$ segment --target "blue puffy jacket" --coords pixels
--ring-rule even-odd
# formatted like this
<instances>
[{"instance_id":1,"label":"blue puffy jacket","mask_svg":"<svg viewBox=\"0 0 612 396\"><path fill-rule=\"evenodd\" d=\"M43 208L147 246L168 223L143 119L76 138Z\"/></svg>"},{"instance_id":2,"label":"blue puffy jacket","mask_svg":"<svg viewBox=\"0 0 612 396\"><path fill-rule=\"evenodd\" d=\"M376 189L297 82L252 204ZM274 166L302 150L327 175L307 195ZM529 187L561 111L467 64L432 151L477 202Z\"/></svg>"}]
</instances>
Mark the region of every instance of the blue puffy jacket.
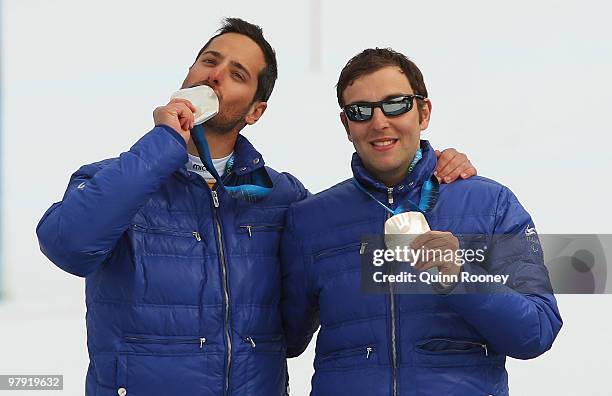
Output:
<instances>
[{"instance_id":1,"label":"blue puffy jacket","mask_svg":"<svg viewBox=\"0 0 612 396\"><path fill-rule=\"evenodd\" d=\"M361 257L369 246L362 244L362 237L382 234L387 211L348 180L292 206L287 216L287 226L281 245L281 256L283 263L283 315L289 356L297 356L305 349L320 321L320 330L317 341L312 395L402 395L466 395L508 395L507 373L504 367L506 356L523 359L536 357L550 348L562 324L530 216L506 187L480 176L441 186L437 204L426 216L432 230L449 231L456 235L472 234L481 236L469 240L471 250L485 249L493 235L502 234L513 240L510 249L489 249L483 264L469 262L462 270L478 274L511 274L509 286L459 283L450 293L441 293L439 287L422 294L364 293L361 288ZM356 153L353 158L352 168L355 179L379 200L386 203L393 197L394 207L408 196L412 202L419 202L421 186L433 173L436 162L435 154L427 141L421 141L423 158L403 182L390 189L369 175ZM478 287L496 289L486 291Z\"/></svg>"},{"instance_id":2,"label":"blue puffy jacket","mask_svg":"<svg viewBox=\"0 0 612 396\"><path fill-rule=\"evenodd\" d=\"M120 157L81 167L72 177L62 201L54 204L44 215L37 229L41 250L56 265L69 273L86 278L87 331L90 362L86 384L87 396L216 395L281 395L285 393L286 375L285 345L280 314L280 286L279 243L288 204L306 197L307 192L295 177L266 168L274 184L273 192L258 204L230 197L223 191L212 192L200 176L186 171L187 152L184 141L172 128L161 126L153 129ZM248 179L251 172L264 166L262 156L240 135L234 149L235 157L234 170L225 181L230 184L235 179Z\"/></svg>"}]
</instances>

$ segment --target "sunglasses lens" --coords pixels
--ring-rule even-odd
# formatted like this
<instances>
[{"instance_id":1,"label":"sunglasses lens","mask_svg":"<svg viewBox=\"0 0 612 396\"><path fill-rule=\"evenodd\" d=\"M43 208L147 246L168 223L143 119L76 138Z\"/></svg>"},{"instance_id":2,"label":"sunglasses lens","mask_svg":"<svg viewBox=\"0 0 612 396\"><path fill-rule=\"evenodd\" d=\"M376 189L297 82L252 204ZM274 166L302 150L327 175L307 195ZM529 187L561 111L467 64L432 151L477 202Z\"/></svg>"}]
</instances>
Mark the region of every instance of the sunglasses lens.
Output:
<instances>
[{"instance_id":1,"label":"sunglasses lens","mask_svg":"<svg viewBox=\"0 0 612 396\"><path fill-rule=\"evenodd\" d=\"M372 109L370 106L354 104L346 107L345 110L347 117L352 121L365 121L371 118L372 113Z\"/></svg>"},{"instance_id":2,"label":"sunglasses lens","mask_svg":"<svg viewBox=\"0 0 612 396\"><path fill-rule=\"evenodd\" d=\"M398 101L393 101L383 102L382 105L383 112L387 115L394 116L402 114L410 110L412 106L412 100L407 98L403 98Z\"/></svg>"},{"instance_id":3,"label":"sunglasses lens","mask_svg":"<svg viewBox=\"0 0 612 396\"><path fill-rule=\"evenodd\" d=\"M344 109L346 115L349 120L358 122L363 121L367 121L371 119L375 107L380 107L386 116L397 116L405 113L411 110L414 97L411 95L407 96L404 96L381 102L365 103L357 103L346 106Z\"/></svg>"}]
</instances>

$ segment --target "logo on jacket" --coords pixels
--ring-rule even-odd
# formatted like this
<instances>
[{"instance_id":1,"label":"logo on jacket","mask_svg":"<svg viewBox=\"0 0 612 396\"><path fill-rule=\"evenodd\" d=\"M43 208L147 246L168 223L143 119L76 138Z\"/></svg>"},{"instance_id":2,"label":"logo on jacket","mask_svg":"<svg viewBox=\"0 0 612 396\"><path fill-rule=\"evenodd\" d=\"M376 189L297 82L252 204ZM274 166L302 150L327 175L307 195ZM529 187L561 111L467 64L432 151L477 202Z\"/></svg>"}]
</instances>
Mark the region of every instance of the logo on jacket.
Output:
<instances>
[{"instance_id":1,"label":"logo on jacket","mask_svg":"<svg viewBox=\"0 0 612 396\"><path fill-rule=\"evenodd\" d=\"M525 230L525 234L526 236L530 236L536 234L536 230L535 227L531 227L531 229L529 225L528 225Z\"/></svg>"}]
</instances>

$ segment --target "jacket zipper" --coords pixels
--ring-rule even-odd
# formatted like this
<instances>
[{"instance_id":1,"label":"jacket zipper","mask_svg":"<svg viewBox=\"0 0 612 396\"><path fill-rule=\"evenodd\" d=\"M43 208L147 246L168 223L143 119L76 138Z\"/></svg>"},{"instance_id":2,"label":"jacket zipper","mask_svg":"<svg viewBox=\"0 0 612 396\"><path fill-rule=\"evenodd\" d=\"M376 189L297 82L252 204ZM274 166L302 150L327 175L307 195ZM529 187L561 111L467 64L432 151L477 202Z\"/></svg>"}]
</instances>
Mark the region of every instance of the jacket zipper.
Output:
<instances>
[{"instance_id":1,"label":"jacket zipper","mask_svg":"<svg viewBox=\"0 0 612 396\"><path fill-rule=\"evenodd\" d=\"M390 294L391 325L392 360L392 378L393 396L397 396L397 353L396 330L395 298L394 291L393 282L389 282ZM389 205L393 205L394 201L393 196L393 187L388 187L387 192L387 196ZM386 211L386 219L390 219L390 212Z\"/></svg>"},{"instance_id":2,"label":"jacket zipper","mask_svg":"<svg viewBox=\"0 0 612 396\"><path fill-rule=\"evenodd\" d=\"M218 195L216 190L211 190L214 209L213 209L217 234L219 257L223 280L224 306L224 313L225 335L227 346L226 364L225 373L225 383L224 394L229 393L229 383L232 353L232 341L229 326L229 293L227 269L227 265L224 252L221 223L219 217L218 209L220 206Z\"/></svg>"},{"instance_id":3,"label":"jacket zipper","mask_svg":"<svg viewBox=\"0 0 612 396\"><path fill-rule=\"evenodd\" d=\"M124 336L123 338L126 342L135 343L141 343L164 344L199 344L199 348L202 349L207 340L205 337L200 337L196 339L162 339L145 337L131 336Z\"/></svg>"},{"instance_id":4,"label":"jacket zipper","mask_svg":"<svg viewBox=\"0 0 612 396\"><path fill-rule=\"evenodd\" d=\"M253 230L279 230L283 229L283 226L277 225L240 225L239 227L247 230L249 237L252 237L252 234Z\"/></svg>"},{"instance_id":5,"label":"jacket zipper","mask_svg":"<svg viewBox=\"0 0 612 396\"><path fill-rule=\"evenodd\" d=\"M245 337L243 340L245 343L250 344L252 348L256 348L257 344L271 343L280 341L282 338L282 336L275 337L269 338L264 338L258 339L257 343L254 337L250 337Z\"/></svg>"},{"instance_id":6,"label":"jacket zipper","mask_svg":"<svg viewBox=\"0 0 612 396\"><path fill-rule=\"evenodd\" d=\"M319 251L314 254L314 258L315 260L325 256L329 256L339 254L348 251L360 249L358 250L360 251L365 248L363 243L353 243L345 245L339 247L327 249ZM367 245L366 241L365 245Z\"/></svg>"},{"instance_id":7,"label":"jacket zipper","mask_svg":"<svg viewBox=\"0 0 612 396\"><path fill-rule=\"evenodd\" d=\"M321 357L321 361L323 361L340 357L348 357L352 356L365 355L365 359L369 359L375 350L375 348L371 346L364 347L360 347L342 350L330 353L325 355Z\"/></svg>"},{"instance_id":8,"label":"jacket zipper","mask_svg":"<svg viewBox=\"0 0 612 396\"><path fill-rule=\"evenodd\" d=\"M197 231L187 232L189 231L183 231L169 230L158 228L149 228L143 227L139 225L133 224L131 228L138 231L147 233L160 234L171 235L181 237L193 237L199 242L202 240L199 232Z\"/></svg>"},{"instance_id":9,"label":"jacket zipper","mask_svg":"<svg viewBox=\"0 0 612 396\"><path fill-rule=\"evenodd\" d=\"M461 344L467 344L476 346L482 348L484 352L486 357L488 357L488 346L485 344L473 341L442 338L434 338L436 339L431 339L420 345L425 345L429 342L434 341L444 341L452 343ZM462 350L458 350L456 351L460 351Z\"/></svg>"}]
</instances>

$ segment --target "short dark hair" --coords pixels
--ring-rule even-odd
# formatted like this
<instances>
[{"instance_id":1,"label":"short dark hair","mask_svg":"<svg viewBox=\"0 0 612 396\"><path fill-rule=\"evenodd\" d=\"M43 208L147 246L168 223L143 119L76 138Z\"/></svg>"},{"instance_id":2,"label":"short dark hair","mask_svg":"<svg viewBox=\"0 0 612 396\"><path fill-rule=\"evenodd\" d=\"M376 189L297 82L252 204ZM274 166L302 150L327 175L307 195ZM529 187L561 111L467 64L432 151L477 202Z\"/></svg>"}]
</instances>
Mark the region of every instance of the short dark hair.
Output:
<instances>
[{"instance_id":1,"label":"short dark hair","mask_svg":"<svg viewBox=\"0 0 612 396\"><path fill-rule=\"evenodd\" d=\"M356 55L348 61L342 70L336 88L338 102L341 108L345 105L343 97L343 93L347 86L363 75L369 74L388 66L398 66L406 76L415 94L418 94L428 98L427 89L424 82L422 73L416 65L404 55L389 48L369 48Z\"/></svg>"},{"instance_id":2,"label":"short dark hair","mask_svg":"<svg viewBox=\"0 0 612 396\"><path fill-rule=\"evenodd\" d=\"M277 78L277 64L275 51L264 37L261 27L250 23L238 18L226 18L222 20L222 25L217 31L215 36L211 37L198 53L196 61L215 38L227 33L235 33L247 36L253 40L260 48L263 52L266 64L264 68L259 74L257 88L253 101L257 100L266 102L271 95Z\"/></svg>"}]
</instances>

